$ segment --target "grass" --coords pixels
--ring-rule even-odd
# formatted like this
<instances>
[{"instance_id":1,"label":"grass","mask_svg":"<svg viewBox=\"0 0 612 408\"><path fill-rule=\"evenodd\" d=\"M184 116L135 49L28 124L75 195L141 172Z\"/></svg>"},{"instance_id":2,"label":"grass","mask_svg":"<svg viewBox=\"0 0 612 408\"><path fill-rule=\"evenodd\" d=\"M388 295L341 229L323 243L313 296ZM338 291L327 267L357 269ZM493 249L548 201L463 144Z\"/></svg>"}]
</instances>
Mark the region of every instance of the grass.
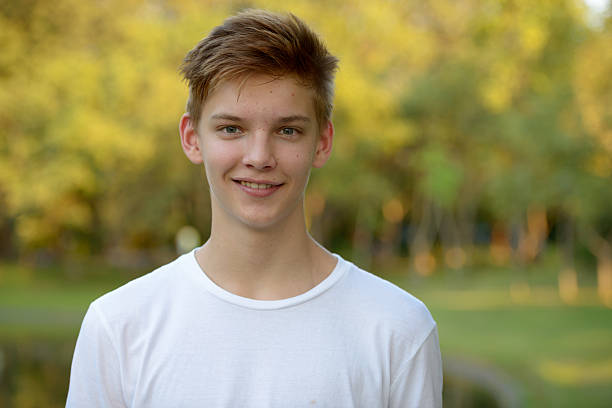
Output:
<instances>
[{"instance_id":1,"label":"grass","mask_svg":"<svg viewBox=\"0 0 612 408\"><path fill-rule=\"evenodd\" d=\"M400 273L396 266L389 278L425 302L438 324L443 358L459 357L501 370L511 378L526 407L612 407L612 309L606 307L600 302L590 276L582 277L582 286L578 297L572 305L565 304L558 295L556 269L549 264L519 272L509 269L474 270L469 272L443 271L435 277L426 279Z\"/></svg>"},{"instance_id":2,"label":"grass","mask_svg":"<svg viewBox=\"0 0 612 408\"><path fill-rule=\"evenodd\" d=\"M592 286L583 287L575 305L564 304L557 295L554 269L545 266L519 274L507 269L443 272L434 277L425 279L403 273L401 267L389 267L388 278L408 290L427 304L438 324L442 352L445 359L459 358L501 371L509 378L527 407L606 407L612 405L612 310L601 305ZM139 272L128 272L100 267L96 270L79 271L68 274L61 268L34 269L16 265L0 265L0 345L33 340L74 342L82 318L89 303L102 294L137 276ZM520 292L509 290L518 280L524 282Z\"/></svg>"},{"instance_id":3,"label":"grass","mask_svg":"<svg viewBox=\"0 0 612 408\"><path fill-rule=\"evenodd\" d=\"M491 363L503 369L521 384L529 402L528 406L568 406L608 406L612 400L612 352L610 348L612 344L612 311L596 307L543 307L524 306L483 310L448 310L431 303L431 310L439 324L442 351L450 355L459 355Z\"/></svg>"},{"instance_id":4,"label":"grass","mask_svg":"<svg viewBox=\"0 0 612 408\"><path fill-rule=\"evenodd\" d=\"M82 265L75 271L67 272L66 268L57 266L40 268L11 264L0 264L0 340L5 342L33 338L76 339L81 321L90 302L105 293L138 276L139 272L121 270L114 268L86 265Z\"/></svg>"}]
</instances>

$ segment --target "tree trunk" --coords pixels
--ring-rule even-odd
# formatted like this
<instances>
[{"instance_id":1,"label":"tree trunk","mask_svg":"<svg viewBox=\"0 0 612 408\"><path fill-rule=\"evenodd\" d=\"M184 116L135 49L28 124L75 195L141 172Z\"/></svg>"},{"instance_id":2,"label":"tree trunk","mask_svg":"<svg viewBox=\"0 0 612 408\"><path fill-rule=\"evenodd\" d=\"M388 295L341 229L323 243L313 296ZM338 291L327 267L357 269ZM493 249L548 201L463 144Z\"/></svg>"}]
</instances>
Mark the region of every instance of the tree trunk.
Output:
<instances>
[{"instance_id":1,"label":"tree trunk","mask_svg":"<svg viewBox=\"0 0 612 408\"><path fill-rule=\"evenodd\" d=\"M558 286L560 298L566 303L570 304L575 302L579 293L579 289L576 270L574 264L574 224L570 217L568 217L561 225L559 233L559 238L562 254L561 253L563 265L558 275Z\"/></svg>"},{"instance_id":2,"label":"tree trunk","mask_svg":"<svg viewBox=\"0 0 612 408\"><path fill-rule=\"evenodd\" d=\"M597 259L597 288L599 296L605 306L612 308L612 244L607 240L596 232L593 228L585 228L587 246L591 252Z\"/></svg>"},{"instance_id":3,"label":"tree trunk","mask_svg":"<svg viewBox=\"0 0 612 408\"><path fill-rule=\"evenodd\" d=\"M367 222L367 216L366 209L362 201L358 206L352 240L352 258L359 266L365 269L369 269L372 261L372 246L373 236Z\"/></svg>"},{"instance_id":4,"label":"tree trunk","mask_svg":"<svg viewBox=\"0 0 612 408\"><path fill-rule=\"evenodd\" d=\"M471 193L460 196L457 211L457 225L459 237L459 245L463 250L465 254L465 263L469 264L472 258L474 250L474 245L476 210L476 204L472 198L475 194Z\"/></svg>"},{"instance_id":5,"label":"tree trunk","mask_svg":"<svg viewBox=\"0 0 612 408\"><path fill-rule=\"evenodd\" d=\"M462 244L461 236L456 218L452 211L444 210L441 213L439 226L440 236L442 244L445 264L454 269L460 269L466 264L466 254Z\"/></svg>"},{"instance_id":6,"label":"tree trunk","mask_svg":"<svg viewBox=\"0 0 612 408\"><path fill-rule=\"evenodd\" d=\"M433 205L428 199L422 199L421 211L414 215L419 218L413 221L413 225L417 225L417 229L410 246L412 261L415 271L420 275L427 276L432 274L435 270L436 262L431 252L433 244L433 234L432 229L434 222Z\"/></svg>"}]
</instances>

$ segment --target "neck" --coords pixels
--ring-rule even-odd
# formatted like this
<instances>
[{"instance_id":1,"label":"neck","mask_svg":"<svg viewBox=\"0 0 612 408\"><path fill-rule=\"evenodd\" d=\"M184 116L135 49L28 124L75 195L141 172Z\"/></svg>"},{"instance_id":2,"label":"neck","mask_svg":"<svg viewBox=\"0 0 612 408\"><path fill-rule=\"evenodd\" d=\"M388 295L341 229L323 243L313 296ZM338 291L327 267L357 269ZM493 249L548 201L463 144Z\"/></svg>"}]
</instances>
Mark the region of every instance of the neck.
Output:
<instances>
[{"instance_id":1,"label":"neck","mask_svg":"<svg viewBox=\"0 0 612 408\"><path fill-rule=\"evenodd\" d=\"M305 226L303 208L288 217L284 221L267 228L253 228L233 219L225 219L218 214L219 209L213 208L213 220L210 239L196 253L196 257L203 270L216 284L233 293L245 297L270 300L292 297L305 292L315 286L332 272L336 259L324 249L309 235Z\"/></svg>"}]
</instances>

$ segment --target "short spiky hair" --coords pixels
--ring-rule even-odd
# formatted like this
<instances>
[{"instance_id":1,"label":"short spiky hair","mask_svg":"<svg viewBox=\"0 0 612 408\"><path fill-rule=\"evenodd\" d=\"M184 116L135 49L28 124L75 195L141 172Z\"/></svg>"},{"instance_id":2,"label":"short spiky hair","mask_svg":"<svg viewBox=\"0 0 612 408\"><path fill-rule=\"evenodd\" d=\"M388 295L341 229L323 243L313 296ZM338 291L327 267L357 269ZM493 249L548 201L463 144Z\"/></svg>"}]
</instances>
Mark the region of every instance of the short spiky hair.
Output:
<instances>
[{"instance_id":1,"label":"short spiky hair","mask_svg":"<svg viewBox=\"0 0 612 408\"><path fill-rule=\"evenodd\" d=\"M293 14L278 14L260 10L249 9L225 20L222 25L216 27L187 54L181 67L181 71L189 87L189 98L187 104L187 111L191 116L196 126L199 122L203 104L208 96L220 82L227 80L245 79L252 74L264 74L276 77L294 75L302 85L310 87L314 90L314 106L318 121L321 125L330 119L333 105L334 74L337 68L338 59L329 53L322 41L305 23Z\"/></svg>"}]
</instances>

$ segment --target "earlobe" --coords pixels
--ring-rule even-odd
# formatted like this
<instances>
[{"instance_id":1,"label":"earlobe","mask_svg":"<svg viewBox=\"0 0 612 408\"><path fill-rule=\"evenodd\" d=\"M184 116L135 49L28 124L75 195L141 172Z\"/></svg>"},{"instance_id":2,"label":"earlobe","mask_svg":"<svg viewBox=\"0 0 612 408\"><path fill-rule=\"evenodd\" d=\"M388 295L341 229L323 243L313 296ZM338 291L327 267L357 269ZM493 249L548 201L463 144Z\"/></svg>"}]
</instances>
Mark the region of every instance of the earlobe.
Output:
<instances>
[{"instance_id":1,"label":"earlobe","mask_svg":"<svg viewBox=\"0 0 612 408\"><path fill-rule=\"evenodd\" d=\"M331 121L327 121L327 123L321 130L315 153L315 156L313 162L313 167L318 168L322 167L326 163L329 158L331 154L333 143L334 129L333 125Z\"/></svg>"},{"instance_id":2,"label":"earlobe","mask_svg":"<svg viewBox=\"0 0 612 408\"><path fill-rule=\"evenodd\" d=\"M181 118L179 124L179 131L182 149L189 160L195 164L201 164L203 160L201 153L199 138L192 119L188 113L185 113Z\"/></svg>"}]
</instances>

